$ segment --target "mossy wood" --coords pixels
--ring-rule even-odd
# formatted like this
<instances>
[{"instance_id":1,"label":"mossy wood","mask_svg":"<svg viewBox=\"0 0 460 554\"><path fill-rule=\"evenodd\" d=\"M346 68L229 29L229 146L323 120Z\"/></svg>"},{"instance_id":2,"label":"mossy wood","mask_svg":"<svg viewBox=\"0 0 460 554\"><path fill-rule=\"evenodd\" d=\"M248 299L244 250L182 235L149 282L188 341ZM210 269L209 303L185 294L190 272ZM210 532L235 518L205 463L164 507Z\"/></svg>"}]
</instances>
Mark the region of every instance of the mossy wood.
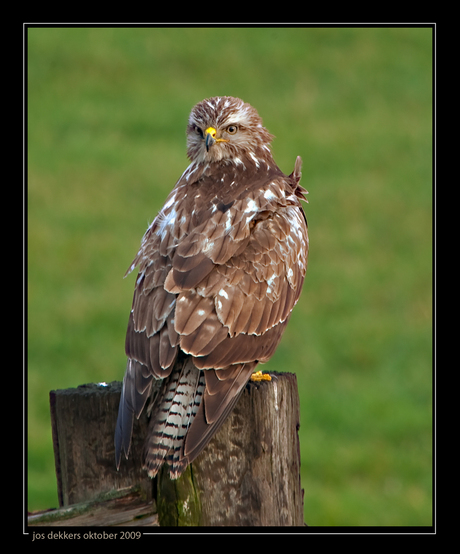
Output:
<instances>
[{"instance_id":1,"label":"mossy wood","mask_svg":"<svg viewBox=\"0 0 460 554\"><path fill-rule=\"evenodd\" d=\"M75 389L52 391L50 395L52 425L59 499L61 507L89 501L114 491L140 486L147 502L156 501L160 526L268 526L303 525L303 493L300 482L299 415L299 401L295 374L272 373L272 381L249 382L234 410L200 456L192 463L178 480L170 480L166 465L155 480L149 480L141 466L142 444L147 431L148 417L146 411L135 424L133 444L128 461L123 457L119 472L116 468L113 438L122 383L116 382L105 385L84 385Z\"/></svg>"}]
</instances>

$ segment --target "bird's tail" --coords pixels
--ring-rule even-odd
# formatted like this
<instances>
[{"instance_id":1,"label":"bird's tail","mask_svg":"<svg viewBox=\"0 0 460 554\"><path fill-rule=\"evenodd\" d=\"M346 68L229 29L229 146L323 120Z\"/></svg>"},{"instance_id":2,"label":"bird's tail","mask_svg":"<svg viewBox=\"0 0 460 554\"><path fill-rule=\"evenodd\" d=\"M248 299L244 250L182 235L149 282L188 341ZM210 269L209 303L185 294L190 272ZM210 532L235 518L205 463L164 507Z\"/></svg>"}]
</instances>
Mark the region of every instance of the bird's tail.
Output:
<instances>
[{"instance_id":1,"label":"bird's tail","mask_svg":"<svg viewBox=\"0 0 460 554\"><path fill-rule=\"evenodd\" d=\"M178 360L170 376L166 378L157 398L151 415L148 435L144 449L144 466L150 477L154 477L164 462L168 463L171 478L177 478L187 466L188 460L183 457L183 452L185 437L199 409L205 389L205 379L204 372L195 367L191 358L187 357Z\"/></svg>"}]
</instances>

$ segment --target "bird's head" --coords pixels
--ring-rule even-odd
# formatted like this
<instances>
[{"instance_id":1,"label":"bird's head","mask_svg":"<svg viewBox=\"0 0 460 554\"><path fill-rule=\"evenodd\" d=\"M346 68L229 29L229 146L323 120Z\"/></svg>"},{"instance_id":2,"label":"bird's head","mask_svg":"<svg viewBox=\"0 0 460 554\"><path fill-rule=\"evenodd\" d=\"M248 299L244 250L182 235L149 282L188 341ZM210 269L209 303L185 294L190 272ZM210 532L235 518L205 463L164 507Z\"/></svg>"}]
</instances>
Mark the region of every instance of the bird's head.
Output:
<instances>
[{"instance_id":1,"label":"bird's head","mask_svg":"<svg viewBox=\"0 0 460 554\"><path fill-rule=\"evenodd\" d=\"M245 154L253 154L263 147L269 153L269 145L273 137L262 125L262 121L256 110L249 104L237 98L223 96L206 99L196 105L191 112L187 128L187 153L191 161L202 163L209 163L238 158Z\"/></svg>"}]
</instances>

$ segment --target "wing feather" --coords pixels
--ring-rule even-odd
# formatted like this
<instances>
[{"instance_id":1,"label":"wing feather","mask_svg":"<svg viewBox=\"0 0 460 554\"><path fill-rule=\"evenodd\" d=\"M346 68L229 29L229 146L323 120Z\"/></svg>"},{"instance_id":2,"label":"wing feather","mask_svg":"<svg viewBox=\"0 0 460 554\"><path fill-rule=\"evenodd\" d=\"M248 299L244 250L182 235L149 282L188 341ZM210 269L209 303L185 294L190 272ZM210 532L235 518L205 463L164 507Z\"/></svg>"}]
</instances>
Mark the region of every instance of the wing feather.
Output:
<instances>
[{"instance_id":1,"label":"wing feather","mask_svg":"<svg viewBox=\"0 0 460 554\"><path fill-rule=\"evenodd\" d=\"M181 335L190 335L193 331L206 322L212 312L214 307L212 299L201 296L192 290L180 294L177 303L175 326L176 331Z\"/></svg>"}]
</instances>

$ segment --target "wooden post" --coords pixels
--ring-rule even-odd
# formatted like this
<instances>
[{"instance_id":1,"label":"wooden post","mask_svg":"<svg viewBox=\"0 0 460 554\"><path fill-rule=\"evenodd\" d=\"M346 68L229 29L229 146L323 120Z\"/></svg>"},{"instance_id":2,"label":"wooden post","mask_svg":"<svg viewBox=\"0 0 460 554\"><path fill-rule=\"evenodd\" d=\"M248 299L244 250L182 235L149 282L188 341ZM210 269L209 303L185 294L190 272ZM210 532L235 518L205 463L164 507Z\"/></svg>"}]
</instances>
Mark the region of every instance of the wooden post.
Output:
<instances>
[{"instance_id":1,"label":"wooden post","mask_svg":"<svg viewBox=\"0 0 460 554\"><path fill-rule=\"evenodd\" d=\"M62 508L79 503L86 502L121 489L128 489L137 485L141 486L149 497L152 486L151 481L141 467L140 459L148 422L146 414L142 415L139 421L135 421L131 454L128 460L124 459L119 472L116 468L115 460L114 435L122 386L121 382L113 382L107 385L93 384L83 385L73 389L50 391L50 408L59 504Z\"/></svg>"},{"instance_id":2,"label":"wooden post","mask_svg":"<svg viewBox=\"0 0 460 554\"><path fill-rule=\"evenodd\" d=\"M157 504L160 526L268 526L303 525L303 494L300 483L300 457L298 433L299 421L299 401L295 374L272 373L272 381L249 382L233 412L197 459L192 463L178 480L171 480L165 466L153 483L141 468L141 451L147 428L147 417L144 413L135 425L133 443L129 459L123 459L118 473L115 466L113 438L122 383L112 383L106 386L88 385L63 391L51 391L50 396L57 479L61 506L87 501L116 490L140 486L148 498L152 493Z\"/></svg>"}]
</instances>

